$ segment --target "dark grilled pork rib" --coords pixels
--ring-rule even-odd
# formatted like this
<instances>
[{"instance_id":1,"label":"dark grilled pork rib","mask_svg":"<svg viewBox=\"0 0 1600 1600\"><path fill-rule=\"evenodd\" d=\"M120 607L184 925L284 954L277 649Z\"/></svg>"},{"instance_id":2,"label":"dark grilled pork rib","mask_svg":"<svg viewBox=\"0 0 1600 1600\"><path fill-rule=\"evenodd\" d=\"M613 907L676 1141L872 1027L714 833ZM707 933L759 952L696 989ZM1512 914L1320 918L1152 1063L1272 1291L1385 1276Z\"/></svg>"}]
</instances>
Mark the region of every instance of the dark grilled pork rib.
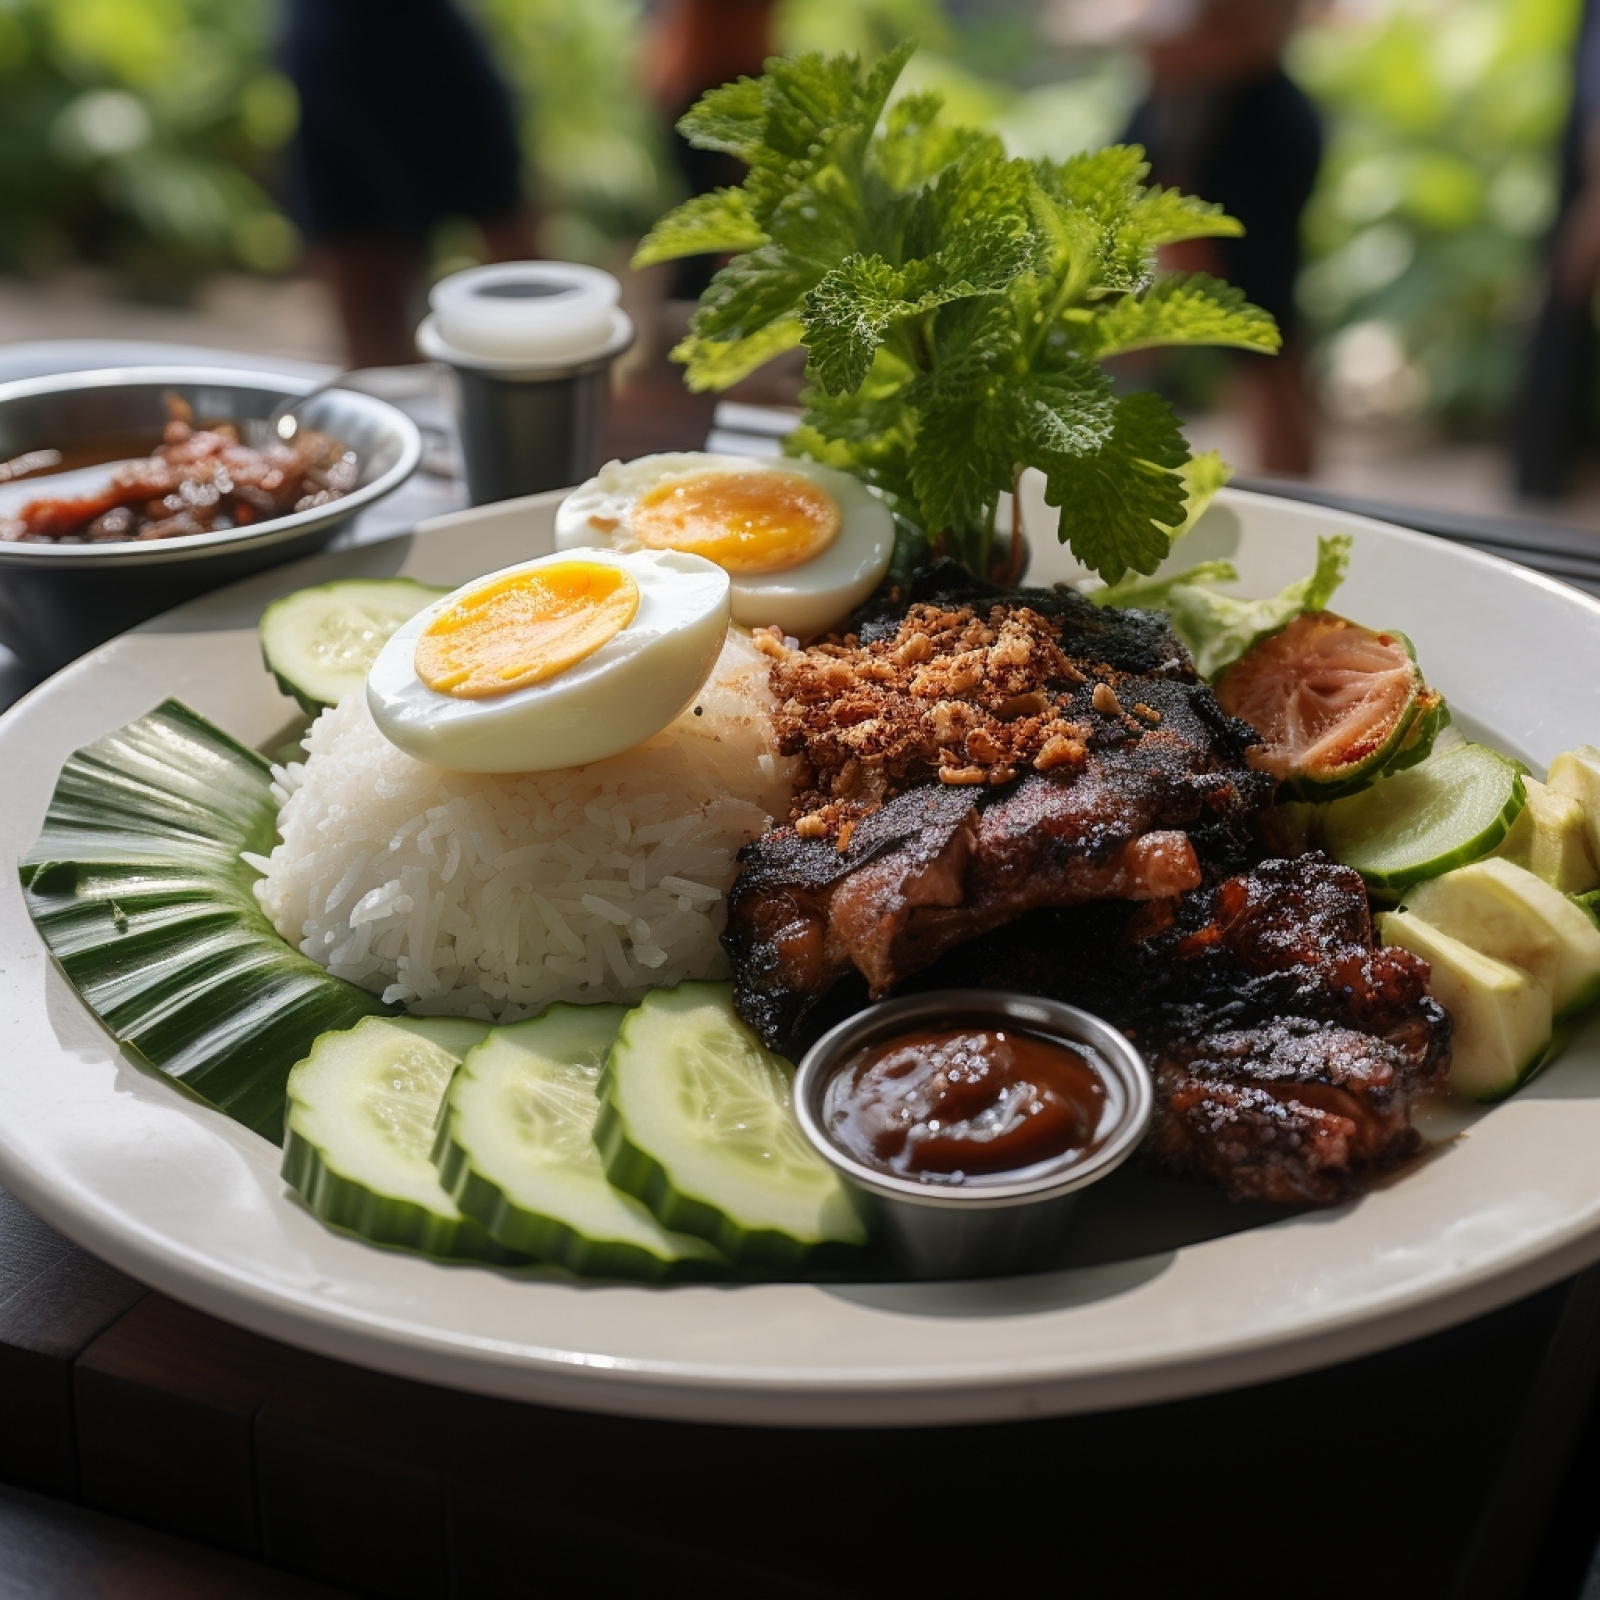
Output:
<instances>
[{"instance_id":1,"label":"dark grilled pork rib","mask_svg":"<svg viewBox=\"0 0 1600 1600\"><path fill-rule=\"evenodd\" d=\"M879 996L952 947L1042 905L1064 905L1109 896L1139 900L1173 895L1200 882L1193 846L1180 830L1156 830L1129 837L1102 839L1098 860L1071 805L1073 789L1044 778L1029 778L1003 799L932 787L902 794L860 825L846 853L783 829L746 848L743 871L733 891L724 943L734 955L739 1013L773 1046L787 1045L809 1012L842 976L855 968ZM1033 826L1019 829L1017 813L1028 815Z\"/></svg>"},{"instance_id":2,"label":"dark grilled pork rib","mask_svg":"<svg viewBox=\"0 0 1600 1600\"><path fill-rule=\"evenodd\" d=\"M1146 1147L1147 1156L1173 1170L1213 1181L1234 1197L1286 1203L1332 1204L1349 1194L1363 1171L1381 1170L1413 1154L1419 1141L1409 1122L1409 1108L1424 1074L1410 1072L1412 1061L1402 1049L1374 1035L1299 1018L1277 1018L1251 1028L1215 1030L1194 1041L1172 1040L1156 1062L1157 1120Z\"/></svg>"},{"instance_id":3,"label":"dark grilled pork rib","mask_svg":"<svg viewBox=\"0 0 1600 1600\"><path fill-rule=\"evenodd\" d=\"M1141 676L1166 676L1193 682L1196 674L1188 651L1174 634L1166 612L1098 607L1069 586L1006 590L978 579L953 560L940 560L916 570L904 592L880 600L879 607L857 618L859 639L865 644L894 636L910 607L926 604L943 609L967 607L984 614L997 604L1010 609L1025 608L1044 616L1054 625L1062 650L1071 658L1103 662L1118 671Z\"/></svg>"},{"instance_id":4,"label":"dark grilled pork rib","mask_svg":"<svg viewBox=\"0 0 1600 1600\"><path fill-rule=\"evenodd\" d=\"M793 653L772 640L779 737L806 772L791 821L742 851L724 941L733 962L738 1010L772 1047L795 1050L815 1009L842 976L858 971L875 997L899 987L993 986L1051 995L1099 1012L1130 1033L1152 1064L1157 1108L1144 1153L1165 1168L1211 1181L1235 1197L1327 1205L1418 1148L1409 1113L1419 1094L1442 1084L1449 1058L1450 1019L1427 993L1427 965L1402 950L1375 948L1366 892L1357 874L1314 856L1256 864L1255 830L1272 785L1244 761L1255 732L1223 714L1161 616L1097 609L1069 590L1004 595L937 568L894 607L861 623L858 634Z\"/></svg>"},{"instance_id":5,"label":"dark grilled pork rib","mask_svg":"<svg viewBox=\"0 0 1600 1600\"><path fill-rule=\"evenodd\" d=\"M1363 1177L1405 1160L1419 1147L1408 1117L1418 1095L1443 1085L1449 1062L1450 1019L1427 992L1428 966L1404 950L1375 947L1365 891L1357 874L1316 855L1268 862L1179 900L1175 907L1111 908L1028 919L982 941L924 976L929 984L979 983L1042 992L1098 1011L1125 1029L1146 1054L1155 1076L1158 1106L1144 1154L1160 1166L1213 1181L1233 1196L1287 1203L1331 1204L1351 1193Z\"/></svg>"},{"instance_id":6,"label":"dark grilled pork rib","mask_svg":"<svg viewBox=\"0 0 1600 1600\"><path fill-rule=\"evenodd\" d=\"M923 779L888 799L838 837L801 837L793 826L773 831L741 852L742 869L730 895L725 943L733 962L739 1011L769 1044L783 1048L836 981L854 968L878 996L951 949L1037 908L1069 906L1100 899L1164 900L1201 884L1200 857L1238 861L1245 847L1251 820L1267 799L1271 783L1243 765L1249 731L1222 715L1206 686L1165 677L1121 681L1123 697L1155 714L1143 720L1094 709L1094 678L1086 674L1063 710L1085 734L1079 761L996 785L965 786Z\"/></svg>"}]
</instances>

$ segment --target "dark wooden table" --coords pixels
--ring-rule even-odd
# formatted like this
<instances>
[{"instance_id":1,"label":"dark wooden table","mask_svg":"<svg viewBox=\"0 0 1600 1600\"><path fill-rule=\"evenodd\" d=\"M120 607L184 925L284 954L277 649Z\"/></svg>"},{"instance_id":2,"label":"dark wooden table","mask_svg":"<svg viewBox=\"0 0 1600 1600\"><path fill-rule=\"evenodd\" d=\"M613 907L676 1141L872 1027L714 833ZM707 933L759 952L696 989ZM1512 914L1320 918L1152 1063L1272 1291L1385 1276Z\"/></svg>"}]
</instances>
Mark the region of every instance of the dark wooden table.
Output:
<instances>
[{"instance_id":1,"label":"dark wooden table","mask_svg":"<svg viewBox=\"0 0 1600 1600\"><path fill-rule=\"evenodd\" d=\"M0 1191L0 1481L52 1498L52 1522L19 1547L5 1529L38 1523L40 1503L0 1498L0 1594L56 1592L7 1586L19 1558L71 1577L76 1522L60 1527L63 1500L121 1520L82 1532L128 1570L113 1594L178 1593L140 1575L199 1560L205 1595L298 1594L252 1566L219 1564L183 1545L128 1544L128 1522L358 1594L417 1600L592 1597L879 1597L1045 1593L1158 1594L1472 1600L1578 1594L1600 1447L1590 1415L1600 1360L1600 1269L1438 1337L1303 1377L1177 1404L1023 1424L893 1431L775 1430L654 1423L498 1402L379 1375L293 1350L149 1292L64 1240Z\"/></svg>"},{"instance_id":2,"label":"dark wooden table","mask_svg":"<svg viewBox=\"0 0 1600 1600\"><path fill-rule=\"evenodd\" d=\"M915 1430L750 1429L653 1423L486 1400L327 1361L217 1321L146 1289L64 1240L0 1190L0 1483L0 1600L16 1596L305 1596L334 1593L458 1600L586 1597L910 1597L1071 1592L1425 1600L1577 1600L1600 1524L1600 1268L1445 1334L1314 1374L1181 1403L1020 1424ZM647 387L622 405L613 423L618 454L699 444L711 405Z\"/></svg>"}]
</instances>

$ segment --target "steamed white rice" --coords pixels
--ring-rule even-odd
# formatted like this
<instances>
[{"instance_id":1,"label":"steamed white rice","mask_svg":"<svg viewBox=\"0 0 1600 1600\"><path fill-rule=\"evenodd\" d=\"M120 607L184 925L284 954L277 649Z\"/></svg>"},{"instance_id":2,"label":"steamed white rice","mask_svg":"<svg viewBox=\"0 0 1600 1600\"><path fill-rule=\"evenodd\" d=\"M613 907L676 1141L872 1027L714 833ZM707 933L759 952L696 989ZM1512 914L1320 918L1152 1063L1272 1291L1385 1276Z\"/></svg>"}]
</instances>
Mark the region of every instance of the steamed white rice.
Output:
<instances>
[{"instance_id":1,"label":"steamed white rice","mask_svg":"<svg viewBox=\"0 0 1600 1600\"><path fill-rule=\"evenodd\" d=\"M773 748L766 659L733 629L718 666L693 707L658 737L624 754L589 766L526 774L461 774L420 762L382 738L359 692L319 716L307 736L307 761L273 769L280 797L279 844L268 859L248 858L263 873L255 892L279 933L329 970L419 1014L459 1014L507 1022L531 1015L552 1001L636 1003L649 989L728 973L719 937L738 850L788 809L788 770Z\"/></svg>"}]
</instances>

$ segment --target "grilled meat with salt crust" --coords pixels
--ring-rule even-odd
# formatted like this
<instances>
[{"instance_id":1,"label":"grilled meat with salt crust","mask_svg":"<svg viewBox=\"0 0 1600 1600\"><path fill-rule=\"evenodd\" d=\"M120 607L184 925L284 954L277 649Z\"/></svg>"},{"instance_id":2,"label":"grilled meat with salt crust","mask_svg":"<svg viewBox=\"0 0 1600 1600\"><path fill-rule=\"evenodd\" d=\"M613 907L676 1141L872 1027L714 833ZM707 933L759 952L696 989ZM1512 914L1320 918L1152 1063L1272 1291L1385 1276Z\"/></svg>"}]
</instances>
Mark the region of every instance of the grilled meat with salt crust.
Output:
<instances>
[{"instance_id":1,"label":"grilled meat with salt crust","mask_svg":"<svg viewBox=\"0 0 1600 1600\"><path fill-rule=\"evenodd\" d=\"M1270 797L1271 781L1244 765L1253 731L1223 714L1164 625L1140 613L1102 613L1068 590L1021 597L936 598L843 638L792 651L768 635L780 747L804 763L791 823L743 850L724 940L733 962L739 1011L769 1043L783 1048L838 979L855 969L879 996L953 947L1035 910L1105 899L1160 901L1200 886L1203 860L1238 864L1248 848L1251 821Z\"/></svg>"},{"instance_id":2,"label":"grilled meat with salt crust","mask_svg":"<svg viewBox=\"0 0 1600 1600\"><path fill-rule=\"evenodd\" d=\"M1150 1061L1156 1084L1156 1114L1143 1154L1167 1169L1213 1181L1234 1197L1327 1205L1348 1196L1362 1179L1412 1156L1420 1142L1408 1119L1418 1095L1443 1087L1449 1063L1450 1018L1427 993L1427 964L1398 947L1375 947L1365 890L1358 875L1317 855L1268 862L1166 905L1093 907L1076 913L1035 915L980 941L922 975L927 986L973 984L1029 990L1088 1007L1124 1028Z\"/></svg>"}]
</instances>

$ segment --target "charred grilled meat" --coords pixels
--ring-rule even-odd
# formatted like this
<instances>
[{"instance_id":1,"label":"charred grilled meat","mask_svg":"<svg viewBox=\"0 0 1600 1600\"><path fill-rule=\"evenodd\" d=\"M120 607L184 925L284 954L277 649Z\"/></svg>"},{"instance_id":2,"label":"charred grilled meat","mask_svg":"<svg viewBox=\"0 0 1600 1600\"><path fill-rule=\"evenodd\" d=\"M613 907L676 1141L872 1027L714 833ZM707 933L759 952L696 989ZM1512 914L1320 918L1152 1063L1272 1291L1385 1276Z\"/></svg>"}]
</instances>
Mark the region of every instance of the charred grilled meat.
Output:
<instances>
[{"instance_id":1,"label":"charred grilled meat","mask_svg":"<svg viewBox=\"0 0 1600 1600\"><path fill-rule=\"evenodd\" d=\"M1255 731L1223 714L1161 617L1097 609L1069 590L1003 596L975 585L939 589L939 572L915 579L909 609L866 618L855 634L794 651L769 637L780 741L802 770L791 821L744 850L726 930L740 1012L772 1046L793 1050L830 987L853 970L876 996L896 988L989 985L1050 995L1094 1010L1128 1031L1152 1065L1158 1103L1145 1157L1173 1171L1210 1180L1235 1197L1327 1205L1418 1148L1409 1113L1419 1094L1442 1084L1449 1062L1450 1019L1427 992L1428 967L1407 952L1375 946L1365 888L1357 874L1317 856L1260 862L1259 825L1273 782L1244 761Z\"/></svg>"},{"instance_id":2,"label":"charred grilled meat","mask_svg":"<svg viewBox=\"0 0 1600 1600\"><path fill-rule=\"evenodd\" d=\"M1144 1155L1171 1170L1213 1181L1234 1197L1326 1205L1345 1198L1364 1177L1410 1157L1420 1144L1408 1117L1418 1095L1443 1086L1449 1063L1450 1018L1427 993L1427 964L1398 947L1375 947L1365 890L1357 873L1310 855L1267 862L1171 903L1039 915L1011 925L923 975L929 986L968 984L1025 989L1086 1006L1125 1028L1149 1059L1156 1082L1156 1114Z\"/></svg>"},{"instance_id":3,"label":"charred grilled meat","mask_svg":"<svg viewBox=\"0 0 1600 1600\"><path fill-rule=\"evenodd\" d=\"M1165 612L1098 607L1068 586L1004 589L979 579L955 561L943 559L917 569L903 589L881 590L854 619L859 642L870 646L894 635L912 607L927 605L946 612L965 607L985 616L996 606L1030 609L1053 623L1060 646L1069 657L1102 661L1127 674L1165 676L1193 681L1195 673L1188 650L1175 635Z\"/></svg>"},{"instance_id":4,"label":"charred grilled meat","mask_svg":"<svg viewBox=\"0 0 1600 1600\"><path fill-rule=\"evenodd\" d=\"M770 1044L783 1047L840 976L857 970L879 996L950 949L1036 909L1103 900L1163 901L1202 884L1202 861L1242 865L1250 846L1252 820L1270 798L1271 781L1244 764L1253 731L1223 714L1162 621L1133 612L1100 612L1069 590L1011 600L918 603L892 627L882 618L853 635L791 652L769 637L781 746L805 764L791 822L746 848L730 899L727 934L740 1012Z\"/></svg>"}]
</instances>

